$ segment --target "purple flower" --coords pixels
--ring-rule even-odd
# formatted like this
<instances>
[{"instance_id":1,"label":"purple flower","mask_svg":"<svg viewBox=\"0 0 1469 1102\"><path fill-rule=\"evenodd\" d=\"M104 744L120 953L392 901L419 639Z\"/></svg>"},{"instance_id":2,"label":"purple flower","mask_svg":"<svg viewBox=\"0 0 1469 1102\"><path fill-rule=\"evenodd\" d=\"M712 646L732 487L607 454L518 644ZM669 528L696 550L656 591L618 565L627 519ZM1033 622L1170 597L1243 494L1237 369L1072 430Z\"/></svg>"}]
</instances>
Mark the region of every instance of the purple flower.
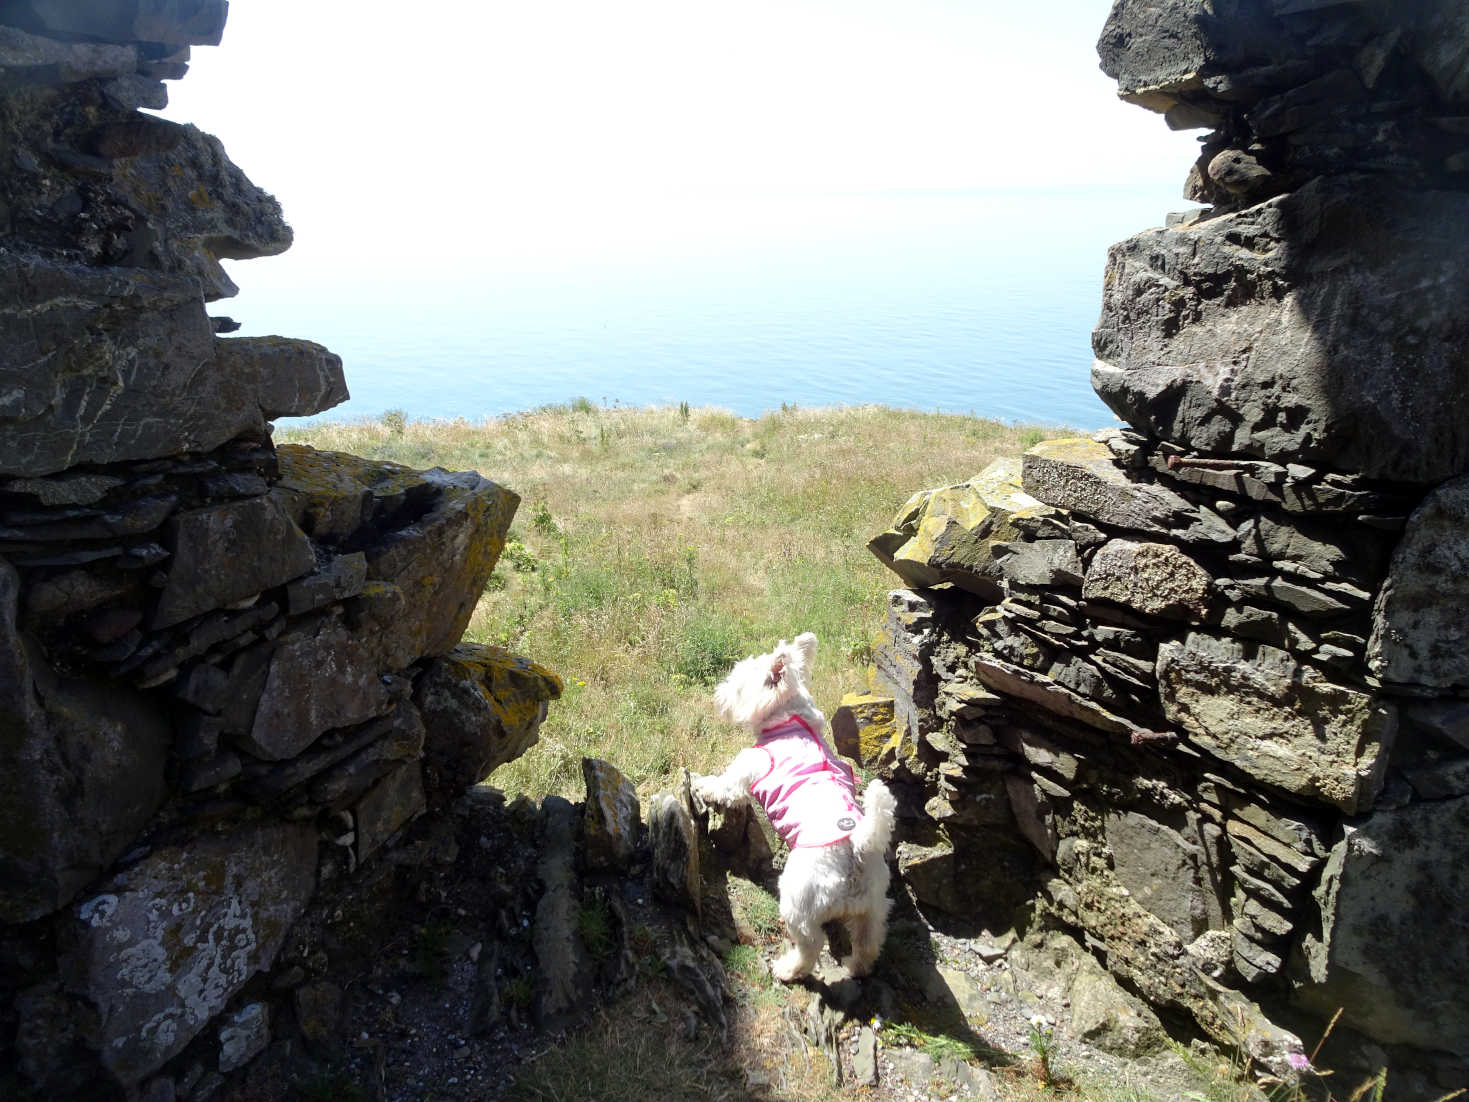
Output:
<instances>
[{"instance_id":1,"label":"purple flower","mask_svg":"<svg viewBox=\"0 0 1469 1102\"><path fill-rule=\"evenodd\" d=\"M1302 1053L1296 1052L1288 1053L1287 1061L1293 1069L1299 1072L1310 1068L1310 1060Z\"/></svg>"}]
</instances>

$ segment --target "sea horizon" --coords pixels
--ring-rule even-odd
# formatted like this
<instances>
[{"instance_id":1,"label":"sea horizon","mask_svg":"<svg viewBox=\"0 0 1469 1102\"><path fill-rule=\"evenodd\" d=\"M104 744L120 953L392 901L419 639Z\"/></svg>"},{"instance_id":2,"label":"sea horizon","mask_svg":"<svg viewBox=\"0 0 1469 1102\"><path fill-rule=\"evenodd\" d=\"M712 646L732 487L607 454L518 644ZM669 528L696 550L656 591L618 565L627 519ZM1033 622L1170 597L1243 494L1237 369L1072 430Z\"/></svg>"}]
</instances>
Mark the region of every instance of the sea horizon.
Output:
<instances>
[{"instance_id":1,"label":"sea horizon","mask_svg":"<svg viewBox=\"0 0 1469 1102\"><path fill-rule=\"evenodd\" d=\"M987 417L1011 423L1094 428L1117 421L1090 389L1090 335L1098 317L1107 245L1161 221L1178 203L1124 191L1010 189L883 193L841 196L736 198L570 208L511 223L506 217L452 240L431 232L384 255L356 256L298 232L298 245L283 256L229 265L242 293L215 309L242 322L241 336L276 334L317 341L342 357L352 399L305 422L373 419L392 409L414 420L487 418L585 399L602 406L712 405L749 418L786 406L880 405Z\"/></svg>"}]
</instances>

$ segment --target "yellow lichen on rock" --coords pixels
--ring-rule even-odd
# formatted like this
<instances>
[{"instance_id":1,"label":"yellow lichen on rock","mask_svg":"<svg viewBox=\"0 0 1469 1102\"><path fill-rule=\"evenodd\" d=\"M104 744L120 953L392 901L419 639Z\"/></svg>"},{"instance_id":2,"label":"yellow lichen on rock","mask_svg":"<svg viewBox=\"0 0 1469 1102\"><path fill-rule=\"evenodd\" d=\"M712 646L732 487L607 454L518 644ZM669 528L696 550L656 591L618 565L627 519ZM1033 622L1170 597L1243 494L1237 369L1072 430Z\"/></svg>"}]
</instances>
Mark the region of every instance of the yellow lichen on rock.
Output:
<instances>
[{"instance_id":1,"label":"yellow lichen on rock","mask_svg":"<svg viewBox=\"0 0 1469 1102\"><path fill-rule=\"evenodd\" d=\"M924 588L948 582L967 588L990 589L995 583L993 544L1013 540L1020 534L1012 522L1015 517L1032 517L1053 511L1023 491L1020 481L1020 460L1005 457L992 463L968 482L917 493L897 512L892 527L869 542L869 549L910 587Z\"/></svg>"},{"instance_id":2,"label":"yellow lichen on rock","mask_svg":"<svg viewBox=\"0 0 1469 1102\"><path fill-rule=\"evenodd\" d=\"M830 723L837 751L868 769L879 769L892 764L897 760L913 756L915 749L911 741L905 738L906 730L897 723L895 702L892 697L870 692L846 693Z\"/></svg>"}]
</instances>

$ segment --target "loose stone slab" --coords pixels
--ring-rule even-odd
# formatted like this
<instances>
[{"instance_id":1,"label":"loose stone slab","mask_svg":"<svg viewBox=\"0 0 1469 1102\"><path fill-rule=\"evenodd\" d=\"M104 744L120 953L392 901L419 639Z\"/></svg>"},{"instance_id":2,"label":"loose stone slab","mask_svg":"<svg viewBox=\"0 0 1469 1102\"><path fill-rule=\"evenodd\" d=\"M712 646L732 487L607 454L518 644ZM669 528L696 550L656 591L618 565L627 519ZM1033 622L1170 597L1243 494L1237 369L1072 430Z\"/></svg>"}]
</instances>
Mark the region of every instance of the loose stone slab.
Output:
<instances>
[{"instance_id":1,"label":"loose stone slab","mask_svg":"<svg viewBox=\"0 0 1469 1102\"><path fill-rule=\"evenodd\" d=\"M1191 503L1177 493L1162 486L1136 480L1116 460L1111 450L1103 443L1084 438L1066 438L1042 442L1027 451L1022 458L1022 483L1027 492L1045 503L1112 526L1188 542L1225 545L1235 541L1235 531L1214 511Z\"/></svg>"},{"instance_id":2,"label":"loose stone slab","mask_svg":"<svg viewBox=\"0 0 1469 1102\"><path fill-rule=\"evenodd\" d=\"M652 857L652 883L655 894L673 904L685 908L696 916L701 913L702 903L698 833L685 794L659 793L652 797L649 808L648 823Z\"/></svg>"},{"instance_id":3,"label":"loose stone slab","mask_svg":"<svg viewBox=\"0 0 1469 1102\"><path fill-rule=\"evenodd\" d=\"M1063 717L1075 720L1110 734L1125 736L1136 745L1155 741L1158 735L1106 709L1044 675L1001 661L990 656L975 654L971 658L974 675L988 688L1036 704Z\"/></svg>"},{"instance_id":4,"label":"loose stone slab","mask_svg":"<svg viewBox=\"0 0 1469 1102\"><path fill-rule=\"evenodd\" d=\"M1157 673L1165 716L1188 732L1195 743L1262 782L1301 797L1325 802L1348 813L1369 807L1382 783L1396 724L1396 707L1367 693L1331 682L1315 668L1299 664L1286 652L1270 646L1192 632L1181 642L1166 642L1159 647Z\"/></svg>"},{"instance_id":5,"label":"loose stone slab","mask_svg":"<svg viewBox=\"0 0 1469 1102\"><path fill-rule=\"evenodd\" d=\"M315 886L317 838L312 824L273 823L248 826L227 835L195 835L186 847L163 847L119 874L74 908L62 931L62 973L66 989L95 1011L100 1061L123 1085L135 1085L183 1049L256 973L271 966L292 924L300 915Z\"/></svg>"}]
</instances>

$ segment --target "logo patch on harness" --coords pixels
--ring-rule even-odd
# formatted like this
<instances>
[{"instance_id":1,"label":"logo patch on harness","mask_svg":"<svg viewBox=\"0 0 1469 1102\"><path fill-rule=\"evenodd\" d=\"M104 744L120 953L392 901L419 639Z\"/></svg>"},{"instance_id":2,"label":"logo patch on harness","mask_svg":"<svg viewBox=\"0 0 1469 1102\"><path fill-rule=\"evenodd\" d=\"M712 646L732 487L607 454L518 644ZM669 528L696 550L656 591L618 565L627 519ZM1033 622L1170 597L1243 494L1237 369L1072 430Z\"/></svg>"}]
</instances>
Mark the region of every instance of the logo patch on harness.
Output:
<instances>
[{"instance_id":1,"label":"logo patch on harness","mask_svg":"<svg viewBox=\"0 0 1469 1102\"><path fill-rule=\"evenodd\" d=\"M850 817L843 817L837 821L836 825L840 830L849 831L855 829L856 825L856 821Z\"/></svg>"}]
</instances>

